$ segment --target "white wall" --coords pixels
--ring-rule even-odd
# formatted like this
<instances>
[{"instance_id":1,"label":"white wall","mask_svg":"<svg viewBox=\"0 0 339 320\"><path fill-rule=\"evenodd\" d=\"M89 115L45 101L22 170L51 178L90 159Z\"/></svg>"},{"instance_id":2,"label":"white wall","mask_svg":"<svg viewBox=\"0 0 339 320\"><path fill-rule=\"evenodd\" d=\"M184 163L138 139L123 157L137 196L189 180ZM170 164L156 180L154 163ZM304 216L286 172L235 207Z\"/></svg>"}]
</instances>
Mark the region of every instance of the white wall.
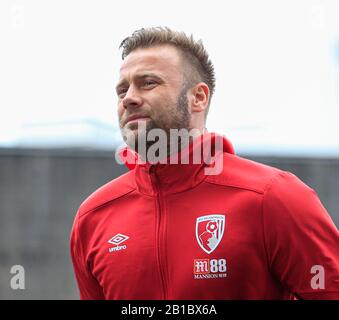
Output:
<instances>
[{"instance_id":1,"label":"white wall","mask_svg":"<svg viewBox=\"0 0 339 320\"><path fill-rule=\"evenodd\" d=\"M0 5L0 143L10 145L21 134L21 124L93 118L117 125L116 104L114 85L117 80L121 59L118 47L122 39L141 27L164 25L193 34L197 39L202 38L216 66L217 85L207 124L208 130L222 132L234 142L237 151L260 153L264 152L275 153L339 155L339 71L339 1L303 0L210 1L194 0L185 1L173 0L167 2L151 0L110 1L58 0L1 0Z\"/></svg>"}]
</instances>

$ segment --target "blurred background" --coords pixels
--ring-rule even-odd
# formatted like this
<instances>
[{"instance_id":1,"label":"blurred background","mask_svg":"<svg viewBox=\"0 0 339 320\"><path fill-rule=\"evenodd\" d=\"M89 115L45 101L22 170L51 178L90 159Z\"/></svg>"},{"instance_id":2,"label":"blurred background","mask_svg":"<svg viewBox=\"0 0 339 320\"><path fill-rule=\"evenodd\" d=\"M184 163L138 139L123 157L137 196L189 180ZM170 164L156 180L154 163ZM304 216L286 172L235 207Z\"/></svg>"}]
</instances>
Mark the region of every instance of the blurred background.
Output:
<instances>
[{"instance_id":1,"label":"blurred background","mask_svg":"<svg viewBox=\"0 0 339 320\"><path fill-rule=\"evenodd\" d=\"M238 155L293 172L316 191L338 227L339 219L339 2L335 0L228 1L174 0L168 2L131 0L126 3L113 1L58 0L0 0L0 274L0 299L78 299L78 293L69 256L69 236L75 214L80 203L94 190L128 170L115 161L115 151L122 143L118 125L114 87L118 79L122 53L118 50L120 42L134 31L142 27L165 26L194 35L195 39L202 39L215 66L217 83L207 122L208 130L224 134L232 141ZM9 284L13 276L10 272L12 265L22 265L25 269L25 290L13 290Z\"/></svg>"}]
</instances>

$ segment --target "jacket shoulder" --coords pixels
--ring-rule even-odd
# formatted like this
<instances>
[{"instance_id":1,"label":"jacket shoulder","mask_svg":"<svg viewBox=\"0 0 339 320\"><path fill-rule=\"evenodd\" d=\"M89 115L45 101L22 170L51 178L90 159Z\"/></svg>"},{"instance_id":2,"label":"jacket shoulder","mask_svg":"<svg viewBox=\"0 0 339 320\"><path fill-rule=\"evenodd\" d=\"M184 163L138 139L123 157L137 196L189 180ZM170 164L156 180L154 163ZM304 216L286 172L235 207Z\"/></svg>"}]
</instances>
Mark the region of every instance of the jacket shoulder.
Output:
<instances>
[{"instance_id":1,"label":"jacket shoulder","mask_svg":"<svg viewBox=\"0 0 339 320\"><path fill-rule=\"evenodd\" d=\"M96 190L85 199L81 204L78 211L79 216L84 214L108 203L129 193L135 190L136 188L134 181L134 169L110 181L102 186Z\"/></svg>"},{"instance_id":2,"label":"jacket shoulder","mask_svg":"<svg viewBox=\"0 0 339 320\"><path fill-rule=\"evenodd\" d=\"M241 157L236 155L224 153L223 156L223 168L220 174L208 176L205 181L208 182L228 186L250 190L255 192L263 194L268 186L279 177L292 174L274 167Z\"/></svg>"}]
</instances>

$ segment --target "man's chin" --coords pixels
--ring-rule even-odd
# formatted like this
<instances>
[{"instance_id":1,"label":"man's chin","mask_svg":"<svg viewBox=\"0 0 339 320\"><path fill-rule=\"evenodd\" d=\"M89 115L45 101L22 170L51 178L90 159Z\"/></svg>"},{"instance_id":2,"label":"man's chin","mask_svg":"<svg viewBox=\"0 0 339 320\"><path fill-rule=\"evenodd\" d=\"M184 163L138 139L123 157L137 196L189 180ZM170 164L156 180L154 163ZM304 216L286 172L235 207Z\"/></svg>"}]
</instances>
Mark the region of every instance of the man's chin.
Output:
<instances>
[{"instance_id":1,"label":"man's chin","mask_svg":"<svg viewBox=\"0 0 339 320\"><path fill-rule=\"evenodd\" d=\"M130 147L135 150L138 144L138 140L141 139L142 141L146 141L147 137L147 130L144 126L144 128L140 128L140 126L131 125L129 126L125 126L122 131L122 134L124 142Z\"/></svg>"}]
</instances>

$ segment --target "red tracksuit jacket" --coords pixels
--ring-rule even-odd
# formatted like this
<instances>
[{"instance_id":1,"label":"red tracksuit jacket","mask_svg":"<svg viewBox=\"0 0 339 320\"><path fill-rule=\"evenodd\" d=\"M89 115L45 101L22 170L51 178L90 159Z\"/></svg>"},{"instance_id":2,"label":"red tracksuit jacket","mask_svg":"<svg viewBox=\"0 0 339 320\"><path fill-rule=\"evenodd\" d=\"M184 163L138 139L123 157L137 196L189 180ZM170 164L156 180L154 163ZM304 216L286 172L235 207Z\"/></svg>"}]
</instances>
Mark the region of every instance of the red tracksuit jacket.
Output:
<instances>
[{"instance_id":1,"label":"red tracksuit jacket","mask_svg":"<svg viewBox=\"0 0 339 320\"><path fill-rule=\"evenodd\" d=\"M339 299L339 243L338 230L319 200L315 192L291 173L235 156L232 145L223 136L223 149L214 156L223 164L221 173L208 176L204 170L207 164L138 164L127 173L99 188L82 203L76 215L71 235L71 255L81 299L292 299L296 297L306 299ZM199 141L220 136L208 133ZM193 151L191 143L189 153Z\"/></svg>"}]
</instances>

